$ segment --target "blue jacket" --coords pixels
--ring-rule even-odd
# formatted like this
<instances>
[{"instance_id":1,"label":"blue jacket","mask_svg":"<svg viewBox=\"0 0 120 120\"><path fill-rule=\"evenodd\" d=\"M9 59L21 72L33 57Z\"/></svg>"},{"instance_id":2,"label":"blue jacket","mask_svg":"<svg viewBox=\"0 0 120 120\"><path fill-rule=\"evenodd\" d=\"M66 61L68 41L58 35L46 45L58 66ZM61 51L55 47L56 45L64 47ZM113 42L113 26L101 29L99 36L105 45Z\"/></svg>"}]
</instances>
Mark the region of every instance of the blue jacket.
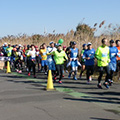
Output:
<instances>
[{"instance_id":1,"label":"blue jacket","mask_svg":"<svg viewBox=\"0 0 120 120\"><path fill-rule=\"evenodd\" d=\"M88 61L86 58L85 65L89 66L94 65L95 52L95 49L92 48L91 50L88 49L84 51L83 56L83 58L90 57L90 59Z\"/></svg>"},{"instance_id":2,"label":"blue jacket","mask_svg":"<svg viewBox=\"0 0 120 120\"><path fill-rule=\"evenodd\" d=\"M109 47L110 53L110 62L112 63L116 63L116 58L118 51L117 47L113 46L114 47Z\"/></svg>"}]
</instances>

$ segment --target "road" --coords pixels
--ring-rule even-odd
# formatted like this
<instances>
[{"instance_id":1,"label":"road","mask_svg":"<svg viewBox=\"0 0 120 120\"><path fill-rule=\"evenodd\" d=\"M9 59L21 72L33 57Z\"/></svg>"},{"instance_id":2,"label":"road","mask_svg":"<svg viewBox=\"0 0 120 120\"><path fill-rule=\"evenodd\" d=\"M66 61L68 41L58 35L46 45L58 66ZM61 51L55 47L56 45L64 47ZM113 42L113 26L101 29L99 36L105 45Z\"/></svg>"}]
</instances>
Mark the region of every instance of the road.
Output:
<instances>
[{"instance_id":1,"label":"road","mask_svg":"<svg viewBox=\"0 0 120 120\"><path fill-rule=\"evenodd\" d=\"M45 76L41 73L37 74L38 77L35 79L31 77L27 77L27 73L21 74L14 73L10 74L7 74L2 71L0 71L0 120L120 120L120 84L116 83L113 84L110 89L107 90L106 88L102 89L97 89L96 85L98 81L94 80L88 85L85 79L74 81L76 80L68 79L66 75L63 80L63 84L61 84L55 83L54 85L56 89L56 91L48 91L44 90L47 80L47 76Z\"/></svg>"}]
</instances>

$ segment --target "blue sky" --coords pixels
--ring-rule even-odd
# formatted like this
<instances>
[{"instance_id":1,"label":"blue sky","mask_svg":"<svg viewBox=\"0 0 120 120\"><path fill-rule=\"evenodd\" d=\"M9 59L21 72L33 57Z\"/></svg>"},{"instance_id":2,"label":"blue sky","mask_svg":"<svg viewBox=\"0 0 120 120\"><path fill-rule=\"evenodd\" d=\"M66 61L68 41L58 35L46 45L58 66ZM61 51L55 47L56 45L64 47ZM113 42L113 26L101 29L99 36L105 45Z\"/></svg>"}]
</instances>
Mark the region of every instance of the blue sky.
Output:
<instances>
[{"instance_id":1,"label":"blue sky","mask_svg":"<svg viewBox=\"0 0 120 120\"><path fill-rule=\"evenodd\" d=\"M99 23L99 24L104 20L106 21L105 25L107 25L111 23L115 24L119 24L120 20L120 9L119 4L120 6L120 0L0 0L0 37L2 37L8 35L16 35L20 33L25 33L29 35L36 34L44 34L44 28L47 32L48 33L52 33L54 29L57 33L66 33L72 29L75 30L77 25L84 19L84 23L88 24L89 26L93 27L94 23ZM101 31L102 30L98 30L98 35Z\"/></svg>"}]
</instances>

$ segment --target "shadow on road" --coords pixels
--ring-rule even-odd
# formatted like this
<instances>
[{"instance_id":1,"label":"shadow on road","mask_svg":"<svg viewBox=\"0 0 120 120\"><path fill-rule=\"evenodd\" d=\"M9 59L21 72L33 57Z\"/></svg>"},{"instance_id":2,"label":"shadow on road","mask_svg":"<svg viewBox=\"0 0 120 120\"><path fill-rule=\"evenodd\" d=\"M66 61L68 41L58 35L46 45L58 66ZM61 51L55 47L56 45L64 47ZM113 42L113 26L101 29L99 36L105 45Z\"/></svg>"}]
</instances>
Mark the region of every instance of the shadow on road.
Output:
<instances>
[{"instance_id":1,"label":"shadow on road","mask_svg":"<svg viewBox=\"0 0 120 120\"><path fill-rule=\"evenodd\" d=\"M29 83L27 84L32 83L44 83L42 82L38 82L29 80L27 81L21 81L11 80L7 80L8 82L21 83Z\"/></svg>"},{"instance_id":2,"label":"shadow on road","mask_svg":"<svg viewBox=\"0 0 120 120\"><path fill-rule=\"evenodd\" d=\"M65 98L63 99L68 100L79 101L90 102L103 103L117 104L120 104L120 101L119 98L118 101L116 97L116 101L112 101L114 100L110 101L107 97L107 100L106 98L92 97L88 97L86 96L79 99L75 98ZM110 99L112 99L111 97ZM114 99L115 99L115 98L114 97Z\"/></svg>"},{"instance_id":3,"label":"shadow on road","mask_svg":"<svg viewBox=\"0 0 120 120\"><path fill-rule=\"evenodd\" d=\"M107 91L109 92L87 92L87 94L95 94L103 96L104 95L115 95L116 97L116 95L120 96L120 92L111 92Z\"/></svg>"},{"instance_id":4,"label":"shadow on road","mask_svg":"<svg viewBox=\"0 0 120 120\"><path fill-rule=\"evenodd\" d=\"M13 78L25 78L22 76L15 76L5 75L7 76L3 75L0 75L0 77L4 77Z\"/></svg>"},{"instance_id":5,"label":"shadow on road","mask_svg":"<svg viewBox=\"0 0 120 120\"><path fill-rule=\"evenodd\" d=\"M90 119L95 120L116 120L114 119L110 119L102 118L90 117Z\"/></svg>"},{"instance_id":6,"label":"shadow on road","mask_svg":"<svg viewBox=\"0 0 120 120\"><path fill-rule=\"evenodd\" d=\"M99 89L96 87L91 86L89 87L83 87L79 86L81 87L69 86L63 85L65 86L56 86L59 88L68 88L75 89L73 88L78 89L87 89L85 90L89 89L94 90L95 89ZM64 83L63 82L63 84L64 84Z\"/></svg>"}]
</instances>

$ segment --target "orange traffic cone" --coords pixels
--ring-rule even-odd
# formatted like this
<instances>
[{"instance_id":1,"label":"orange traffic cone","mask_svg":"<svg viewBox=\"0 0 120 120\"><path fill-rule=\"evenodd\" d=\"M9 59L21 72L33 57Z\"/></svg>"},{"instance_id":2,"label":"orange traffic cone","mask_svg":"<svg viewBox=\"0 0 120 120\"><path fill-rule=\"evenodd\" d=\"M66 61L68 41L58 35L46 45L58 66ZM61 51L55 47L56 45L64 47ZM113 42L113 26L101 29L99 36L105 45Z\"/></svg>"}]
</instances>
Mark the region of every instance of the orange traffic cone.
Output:
<instances>
[{"instance_id":1,"label":"orange traffic cone","mask_svg":"<svg viewBox=\"0 0 120 120\"><path fill-rule=\"evenodd\" d=\"M50 69L48 72L48 75L47 86L46 90L50 91L51 90L55 90L54 86L53 88L53 83L51 71Z\"/></svg>"},{"instance_id":2,"label":"orange traffic cone","mask_svg":"<svg viewBox=\"0 0 120 120\"><path fill-rule=\"evenodd\" d=\"M10 64L8 60L7 63L7 69L6 73L11 73L10 66Z\"/></svg>"}]
</instances>

